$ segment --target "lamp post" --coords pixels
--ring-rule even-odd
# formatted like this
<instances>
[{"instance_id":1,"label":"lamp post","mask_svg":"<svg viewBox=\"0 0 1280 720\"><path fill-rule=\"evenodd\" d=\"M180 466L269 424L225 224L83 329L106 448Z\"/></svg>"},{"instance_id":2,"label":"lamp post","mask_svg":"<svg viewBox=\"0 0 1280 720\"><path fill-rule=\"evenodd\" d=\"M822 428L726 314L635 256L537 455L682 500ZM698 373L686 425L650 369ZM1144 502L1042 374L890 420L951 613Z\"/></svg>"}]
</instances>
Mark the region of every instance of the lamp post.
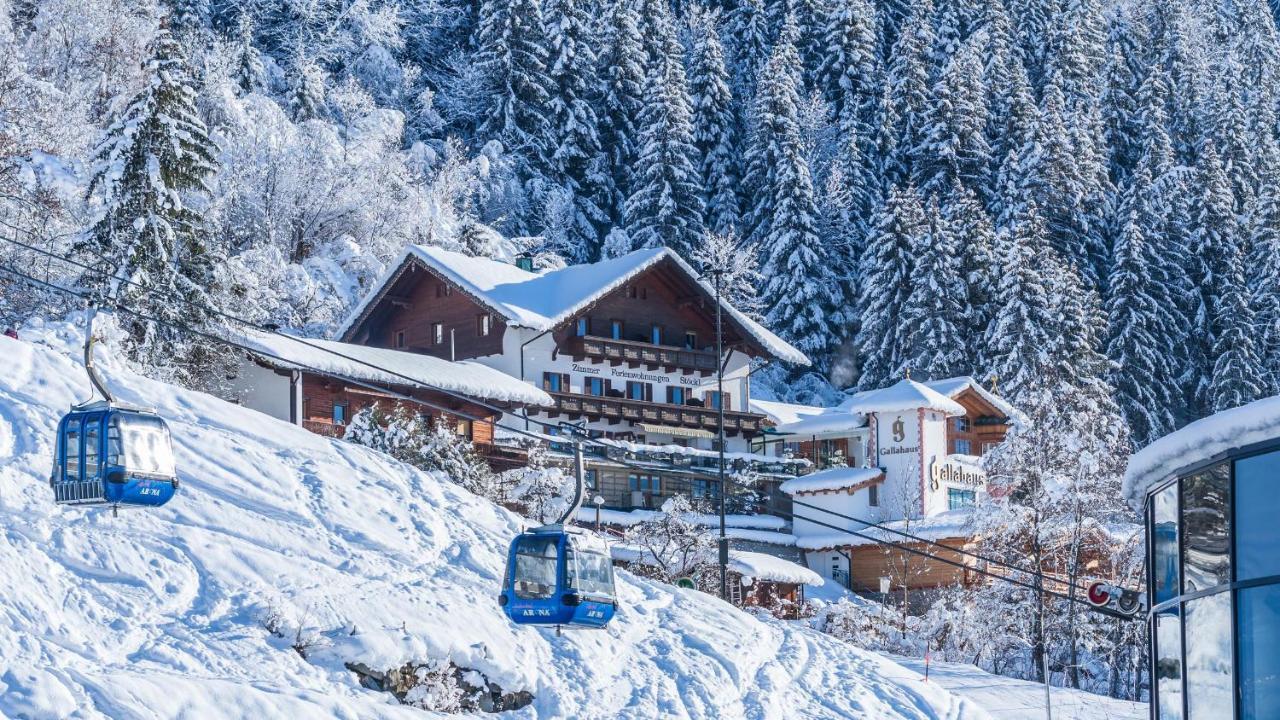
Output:
<instances>
[{"instance_id":1,"label":"lamp post","mask_svg":"<svg viewBox=\"0 0 1280 720\"><path fill-rule=\"evenodd\" d=\"M725 411L724 388L724 359L722 321L721 280L724 272L723 268L713 270L716 308L717 390L718 479L719 495L719 529L718 552L720 588L720 596L722 600L728 600L727 566L728 560L728 541L726 529L726 505L727 487L725 473Z\"/></svg>"},{"instance_id":2,"label":"lamp post","mask_svg":"<svg viewBox=\"0 0 1280 720\"><path fill-rule=\"evenodd\" d=\"M596 508L595 529L598 534L600 528L600 517L602 505L604 504L605 500L602 495L596 494L592 501Z\"/></svg>"}]
</instances>

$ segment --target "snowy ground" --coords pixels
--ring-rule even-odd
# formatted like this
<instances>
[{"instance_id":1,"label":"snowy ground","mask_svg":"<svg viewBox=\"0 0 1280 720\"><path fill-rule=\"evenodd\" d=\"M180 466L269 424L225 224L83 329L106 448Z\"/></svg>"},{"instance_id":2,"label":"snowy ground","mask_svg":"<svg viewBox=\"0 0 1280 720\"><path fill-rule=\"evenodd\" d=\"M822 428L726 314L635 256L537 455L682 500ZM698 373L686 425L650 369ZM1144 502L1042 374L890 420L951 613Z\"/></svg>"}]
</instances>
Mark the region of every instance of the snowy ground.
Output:
<instances>
[{"instance_id":1,"label":"snowy ground","mask_svg":"<svg viewBox=\"0 0 1280 720\"><path fill-rule=\"evenodd\" d=\"M44 336L58 350L0 337L0 718L271 717L422 718L423 712L394 704L390 696L361 688L342 662L362 662L379 669L446 655L512 690L528 689L537 699L514 717L899 718L978 720L989 716L969 702L887 660L800 627L750 616L697 591L682 591L620 574L621 613L608 631L567 633L512 627L494 604L505 544L519 526L518 519L448 483L358 447L320 437L246 409L107 369L123 401L156 406L174 429L182 487L176 500L159 510L110 513L55 507L47 485L51 437L61 411L87 394L87 381L74 356L78 333L61 325ZM320 641L305 660L261 627L261 618L273 609Z\"/></svg>"},{"instance_id":2,"label":"snowy ground","mask_svg":"<svg viewBox=\"0 0 1280 720\"><path fill-rule=\"evenodd\" d=\"M980 705L997 720L1038 720L1046 717L1043 685L1031 682L989 674L972 665L947 663L933 663L929 671L929 681ZM1147 720L1149 713L1147 704L1123 701L1075 690L1054 687L1051 692L1052 720ZM916 678L923 678L924 660L917 658L894 658L902 665L916 672Z\"/></svg>"}]
</instances>

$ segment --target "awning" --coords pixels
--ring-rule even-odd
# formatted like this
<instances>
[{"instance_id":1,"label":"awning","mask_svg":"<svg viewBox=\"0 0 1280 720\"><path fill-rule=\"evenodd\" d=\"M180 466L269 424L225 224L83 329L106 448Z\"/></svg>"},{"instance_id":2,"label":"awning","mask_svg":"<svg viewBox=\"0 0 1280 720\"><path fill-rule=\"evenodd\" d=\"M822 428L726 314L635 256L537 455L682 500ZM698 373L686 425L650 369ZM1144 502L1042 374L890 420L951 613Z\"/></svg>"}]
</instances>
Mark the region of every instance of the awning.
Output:
<instances>
[{"instance_id":1,"label":"awning","mask_svg":"<svg viewBox=\"0 0 1280 720\"><path fill-rule=\"evenodd\" d=\"M636 424L647 433L664 434L679 437L702 438L713 438L717 436L708 430L693 428L687 428L643 423Z\"/></svg>"}]
</instances>

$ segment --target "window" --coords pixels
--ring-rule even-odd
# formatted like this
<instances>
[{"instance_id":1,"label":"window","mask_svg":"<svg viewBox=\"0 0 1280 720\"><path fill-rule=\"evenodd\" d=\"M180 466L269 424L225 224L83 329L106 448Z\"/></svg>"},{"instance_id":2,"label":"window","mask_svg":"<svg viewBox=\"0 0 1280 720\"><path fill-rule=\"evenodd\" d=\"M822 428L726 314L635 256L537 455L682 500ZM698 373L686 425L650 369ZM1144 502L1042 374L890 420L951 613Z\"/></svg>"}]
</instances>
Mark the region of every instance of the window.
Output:
<instances>
[{"instance_id":1,"label":"window","mask_svg":"<svg viewBox=\"0 0 1280 720\"><path fill-rule=\"evenodd\" d=\"M339 403L335 403L332 407L332 422L335 424L345 424L346 422L347 408L345 404Z\"/></svg>"},{"instance_id":2,"label":"window","mask_svg":"<svg viewBox=\"0 0 1280 720\"><path fill-rule=\"evenodd\" d=\"M1280 574L1280 555L1274 550L1280 546L1280 525L1275 520L1280 517L1280 493L1276 493L1276 485L1280 480L1280 451L1237 460L1235 464L1235 531L1237 546L1236 580L1248 580ZM1266 715L1254 715L1250 717L1262 717Z\"/></svg>"},{"instance_id":3,"label":"window","mask_svg":"<svg viewBox=\"0 0 1280 720\"><path fill-rule=\"evenodd\" d=\"M1219 593L1189 601L1185 605L1185 662L1188 720L1207 720L1233 717L1233 657L1231 623L1231 592ZM1184 528L1189 519L1184 515Z\"/></svg>"},{"instance_id":4,"label":"window","mask_svg":"<svg viewBox=\"0 0 1280 720\"><path fill-rule=\"evenodd\" d=\"M121 464L121 434L118 419L113 418L110 422L107 429L107 434L106 463L110 466L117 466Z\"/></svg>"},{"instance_id":5,"label":"window","mask_svg":"<svg viewBox=\"0 0 1280 720\"><path fill-rule=\"evenodd\" d=\"M1155 619L1156 653L1153 666L1158 718L1162 720L1181 720L1183 716L1181 641L1181 631L1180 618L1175 608L1158 614Z\"/></svg>"},{"instance_id":6,"label":"window","mask_svg":"<svg viewBox=\"0 0 1280 720\"><path fill-rule=\"evenodd\" d=\"M441 298L451 296L451 286L445 283L441 283L436 286L436 297Z\"/></svg>"},{"instance_id":7,"label":"window","mask_svg":"<svg viewBox=\"0 0 1280 720\"><path fill-rule=\"evenodd\" d=\"M955 453L963 455L971 455L972 448L971 441L967 439L956 439L955 444Z\"/></svg>"},{"instance_id":8,"label":"window","mask_svg":"<svg viewBox=\"0 0 1280 720\"><path fill-rule=\"evenodd\" d=\"M694 479L691 484L691 494L693 498L697 499L718 500L718 481L706 479Z\"/></svg>"},{"instance_id":9,"label":"window","mask_svg":"<svg viewBox=\"0 0 1280 720\"><path fill-rule=\"evenodd\" d=\"M84 442L85 448L84 461L86 476L91 477L97 474L99 469L100 421L94 419L86 423L84 430Z\"/></svg>"},{"instance_id":10,"label":"window","mask_svg":"<svg viewBox=\"0 0 1280 720\"><path fill-rule=\"evenodd\" d=\"M569 392L570 385L569 380L569 375L564 373L544 372L543 383L543 390L549 392Z\"/></svg>"},{"instance_id":11,"label":"window","mask_svg":"<svg viewBox=\"0 0 1280 720\"><path fill-rule=\"evenodd\" d=\"M706 391L706 406L715 410L720 408L720 393L717 391ZM732 394L726 392L724 395L725 409L729 411L732 407Z\"/></svg>"},{"instance_id":12,"label":"window","mask_svg":"<svg viewBox=\"0 0 1280 720\"><path fill-rule=\"evenodd\" d=\"M436 323L432 323L432 332L433 344L438 345L444 345L444 330L443 323Z\"/></svg>"},{"instance_id":13,"label":"window","mask_svg":"<svg viewBox=\"0 0 1280 720\"><path fill-rule=\"evenodd\" d=\"M586 317L581 317L577 319L576 326L576 336L582 337L589 334L589 319Z\"/></svg>"},{"instance_id":14,"label":"window","mask_svg":"<svg viewBox=\"0 0 1280 720\"><path fill-rule=\"evenodd\" d=\"M395 346L397 349L401 349L405 348L406 344L406 336L404 330L398 330L395 334Z\"/></svg>"},{"instance_id":15,"label":"window","mask_svg":"<svg viewBox=\"0 0 1280 720\"><path fill-rule=\"evenodd\" d=\"M652 402L652 392L653 388L652 384L635 381L628 381L626 387L626 394L628 399Z\"/></svg>"},{"instance_id":16,"label":"window","mask_svg":"<svg viewBox=\"0 0 1280 720\"><path fill-rule=\"evenodd\" d=\"M1183 592L1188 593L1211 588L1230 581L1230 543L1228 479L1228 466L1224 463L1183 479L1181 497L1181 521L1180 525L1182 548ZM1188 628L1192 625L1188 610Z\"/></svg>"},{"instance_id":17,"label":"window","mask_svg":"<svg viewBox=\"0 0 1280 720\"><path fill-rule=\"evenodd\" d=\"M684 336L684 348L692 350L696 350L698 346L697 343L697 334L691 331L687 331Z\"/></svg>"},{"instance_id":18,"label":"window","mask_svg":"<svg viewBox=\"0 0 1280 720\"><path fill-rule=\"evenodd\" d=\"M609 387L609 381L598 377L587 377L584 381L584 392L589 395L598 396L605 396Z\"/></svg>"},{"instance_id":19,"label":"window","mask_svg":"<svg viewBox=\"0 0 1280 720\"><path fill-rule=\"evenodd\" d=\"M879 507L878 490L878 484L873 484L868 487L868 507Z\"/></svg>"},{"instance_id":20,"label":"window","mask_svg":"<svg viewBox=\"0 0 1280 720\"><path fill-rule=\"evenodd\" d=\"M1241 718L1280 718L1280 646L1272 640L1280 637L1280 583L1267 586L1247 588L1239 592L1237 602L1237 627L1243 630L1239 635L1239 673ZM1238 558L1242 566L1244 560Z\"/></svg>"},{"instance_id":21,"label":"window","mask_svg":"<svg viewBox=\"0 0 1280 720\"><path fill-rule=\"evenodd\" d=\"M471 420L463 418L459 418L456 422L455 427L455 433L459 436L468 440L471 440L473 436L473 425Z\"/></svg>"},{"instance_id":22,"label":"window","mask_svg":"<svg viewBox=\"0 0 1280 720\"><path fill-rule=\"evenodd\" d=\"M64 431L63 441L66 457L63 481L79 481L81 471L81 422L77 419L68 423Z\"/></svg>"},{"instance_id":23,"label":"window","mask_svg":"<svg viewBox=\"0 0 1280 720\"><path fill-rule=\"evenodd\" d=\"M598 481L598 470L592 469L585 470L585 489L593 491L597 490L599 486Z\"/></svg>"},{"instance_id":24,"label":"window","mask_svg":"<svg viewBox=\"0 0 1280 720\"><path fill-rule=\"evenodd\" d=\"M1152 552L1153 562L1152 575L1154 604L1158 604L1171 599L1178 594L1178 582L1177 483L1173 483L1153 496L1152 505Z\"/></svg>"},{"instance_id":25,"label":"window","mask_svg":"<svg viewBox=\"0 0 1280 720\"><path fill-rule=\"evenodd\" d=\"M652 344L657 345L662 344L663 335L661 326L655 324L651 326L651 334L650 338Z\"/></svg>"},{"instance_id":26,"label":"window","mask_svg":"<svg viewBox=\"0 0 1280 720\"><path fill-rule=\"evenodd\" d=\"M623 331L623 321L615 319L610 321L610 337L613 339L618 340L622 339Z\"/></svg>"},{"instance_id":27,"label":"window","mask_svg":"<svg viewBox=\"0 0 1280 720\"><path fill-rule=\"evenodd\" d=\"M614 584L612 570L612 561L610 557L600 553L581 551L574 553L576 570L576 589L585 594L607 595L612 597L614 590Z\"/></svg>"},{"instance_id":28,"label":"window","mask_svg":"<svg viewBox=\"0 0 1280 720\"><path fill-rule=\"evenodd\" d=\"M687 390L682 387L671 386L667 388L667 401L669 404L680 405L684 405L687 395Z\"/></svg>"},{"instance_id":29,"label":"window","mask_svg":"<svg viewBox=\"0 0 1280 720\"><path fill-rule=\"evenodd\" d=\"M954 418L954 429L958 432L969 432L971 427L969 418L965 416L962 416Z\"/></svg>"},{"instance_id":30,"label":"window","mask_svg":"<svg viewBox=\"0 0 1280 720\"><path fill-rule=\"evenodd\" d=\"M628 288L628 298L635 299L639 297L638 287L634 285L630 285Z\"/></svg>"},{"instance_id":31,"label":"window","mask_svg":"<svg viewBox=\"0 0 1280 720\"><path fill-rule=\"evenodd\" d=\"M629 487L631 491L639 491L652 493L656 494L660 493L661 484L660 477L655 475L650 475L630 474L628 477Z\"/></svg>"},{"instance_id":32,"label":"window","mask_svg":"<svg viewBox=\"0 0 1280 720\"><path fill-rule=\"evenodd\" d=\"M537 599L548 598L555 594L558 569L558 541L556 537L521 537L517 546L513 587L516 596L522 599Z\"/></svg>"},{"instance_id":33,"label":"window","mask_svg":"<svg viewBox=\"0 0 1280 720\"><path fill-rule=\"evenodd\" d=\"M166 425L158 417L142 416L127 416L122 418L120 429L124 454L124 466L134 472L165 476L171 476L175 474L170 436Z\"/></svg>"},{"instance_id":34,"label":"window","mask_svg":"<svg viewBox=\"0 0 1280 720\"><path fill-rule=\"evenodd\" d=\"M477 335L482 337L490 335L491 325L491 316L486 313L477 316Z\"/></svg>"},{"instance_id":35,"label":"window","mask_svg":"<svg viewBox=\"0 0 1280 720\"><path fill-rule=\"evenodd\" d=\"M953 488L948 488L948 509L951 510L973 507L976 502L976 491L972 490L965 490Z\"/></svg>"}]
</instances>

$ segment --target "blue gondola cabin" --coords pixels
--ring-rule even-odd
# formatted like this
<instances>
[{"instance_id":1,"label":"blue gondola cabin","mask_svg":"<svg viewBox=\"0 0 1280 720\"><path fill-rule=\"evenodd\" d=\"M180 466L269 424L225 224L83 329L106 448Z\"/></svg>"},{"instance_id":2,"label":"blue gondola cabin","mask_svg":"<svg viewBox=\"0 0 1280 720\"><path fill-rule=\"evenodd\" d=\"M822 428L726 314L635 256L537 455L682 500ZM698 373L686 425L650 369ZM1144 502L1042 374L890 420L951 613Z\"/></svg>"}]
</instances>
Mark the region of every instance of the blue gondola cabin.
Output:
<instances>
[{"instance_id":1,"label":"blue gondola cabin","mask_svg":"<svg viewBox=\"0 0 1280 720\"><path fill-rule=\"evenodd\" d=\"M169 430L164 420L152 411L97 402L75 408L61 420L58 429L51 482L57 504L116 506L161 506L172 498L178 486Z\"/></svg>"},{"instance_id":2,"label":"blue gondola cabin","mask_svg":"<svg viewBox=\"0 0 1280 720\"><path fill-rule=\"evenodd\" d=\"M617 611L612 563L607 546L603 540L578 528L550 525L527 531L516 537L510 547L500 604L509 618L518 624L604 628Z\"/></svg>"}]
</instances>

